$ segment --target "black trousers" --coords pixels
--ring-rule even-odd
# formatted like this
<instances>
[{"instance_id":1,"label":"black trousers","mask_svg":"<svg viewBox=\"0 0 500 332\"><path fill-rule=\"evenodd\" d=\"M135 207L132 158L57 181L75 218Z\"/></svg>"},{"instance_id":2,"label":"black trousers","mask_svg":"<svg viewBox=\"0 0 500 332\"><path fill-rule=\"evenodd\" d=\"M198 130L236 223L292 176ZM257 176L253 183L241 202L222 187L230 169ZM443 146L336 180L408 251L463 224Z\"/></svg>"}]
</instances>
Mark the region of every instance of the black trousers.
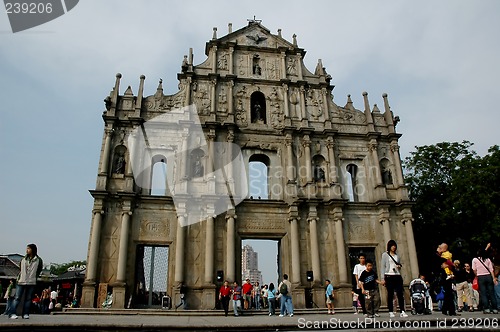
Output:
<instances>
[{"instance_id":1,"label":"black trousers","mask_svg":"<svg viewBox=\"0 0 500 332\"><path fill-rule=\"evenodd\" d=\"M387 292L387 302L389 312L394 312L393 303L394 292L396 292L397 297L400 311L405 311L404 299L403 292L403 281L401 275L385 275L385 279Z\"/></svg>"},{"instance_id":2,"label":"black trousers","mask_svg":"<svg viewBox=\"0 0 500 332\"><path fill-rule=\"evenodd\" d=\"M229 305L230 297L228 296L222 296L221 298L221 302L226 316L228 315Z\"/></svg>"}]
</instances>

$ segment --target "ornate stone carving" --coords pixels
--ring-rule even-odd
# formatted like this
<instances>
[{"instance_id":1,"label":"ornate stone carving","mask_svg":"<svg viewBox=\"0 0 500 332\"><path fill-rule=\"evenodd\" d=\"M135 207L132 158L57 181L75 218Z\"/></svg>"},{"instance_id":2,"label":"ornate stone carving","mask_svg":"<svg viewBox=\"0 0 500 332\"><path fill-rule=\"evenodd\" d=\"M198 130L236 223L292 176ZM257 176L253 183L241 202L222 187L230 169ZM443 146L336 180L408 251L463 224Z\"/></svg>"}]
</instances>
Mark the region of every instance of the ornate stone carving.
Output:
<instances>
[{"instance_id":1,"label":"ornate stone carving","mask_svg":"<svg viewBox=\"0 0 500 332\"><path fill-rule=\"evenodd\" d=\"M267 73L267 78L270 79L278 79L279 77L278 67L277 67L276 63L276 59L270 59L266 61Z\"/></svg>"},{"instance_id":2,"label":"ornate stone carving","mask_svg":"<svg viewBox=\"0 0 500 332\"><path fill-rule=\"evenodd\" d=\"M289 57L287 61L287 74L292 75L296 75L297 71L297 62L296 58L292 57Z\"/></svg>"},{"instance_id":3,"label":"ornate stone carving","mask_svg":"<svg viewBox=\"0 0 500 332\"><path fill-rule=\"evenodd\" d=\"M311 116L314 121L318 121L320 116L323 114L322 104L323 104L322 98L318 96L317 91L316 91L312 89L308 89L306 95L306 109L307 111Z\"/></svg>"},{"instance_id":4,"label":"ornate stone carving","mask_svg":"<svg viewBox=\"0 0 500 332\"><path fill-rule=\"evenodd\" d=\"M196 90L194 85L193 87L194 93L194 102L197 108L198 113L202 115L206 115L210 113L210 103L208 91L208 88L206 84L201 83L196 85Z\"/></svg>"},{"instance_id":5,"label":"ornate stone carving","mask_svg":"<svg viewBox=\"0 0 500 332\"><path fill-rule=\"evenodd\" d=\"M269 98L270 99L271 117L271 124L273 128L277 129L281 129L285 126L283 124L284 120L284 116L283 113L281 109L281 98L276 87L273 87L271 94Z\"/></svg>"},{"instance_id":6,"label":"ornate stone carving","mask_svg":"<svg viewBox=\"0 0 500 332\"><path fill-rule=\"evenodd\" d=\"M293 117L298 117L299 113L297 104L298 105L300 100L299 95L299 90L295 87L291 89L290 88L289 99L291 105L290 110L290 116Z\"/></svg>"},{"instance_id":7,"label":"ornate stone carving","mask_svg":"<svg viewBox=\"0 0 500 332\"><path fill-rule=\"evenodd\" d=\"M162 238L164 239L169 236L170 230L169 223L167 222L156 221L142 220L140 227L140 236L143 238Z\"/></svg>"},{"instance_id":8,"label":"ornate stone carving","mask_svg":"<svg viewBox=\"0 0 500 332\"><path fill-rule=\"evenodd\" d=\"M220 92L218 97L218 105L219 103L218 111L221 113L227 113L227 94L226 90L224 86L221 86Z\"/></svg>"},{"instance_id":9,"label":"ornate stone carving","mask_svg":"<svg viewBox=\"0 0 500 332\"><path fill-rule=\"evenodd\" d=\"M217 68L221 70L228 70L228 53L225 51L221 51L217 63Z\"/></svg>"}]
</instances>

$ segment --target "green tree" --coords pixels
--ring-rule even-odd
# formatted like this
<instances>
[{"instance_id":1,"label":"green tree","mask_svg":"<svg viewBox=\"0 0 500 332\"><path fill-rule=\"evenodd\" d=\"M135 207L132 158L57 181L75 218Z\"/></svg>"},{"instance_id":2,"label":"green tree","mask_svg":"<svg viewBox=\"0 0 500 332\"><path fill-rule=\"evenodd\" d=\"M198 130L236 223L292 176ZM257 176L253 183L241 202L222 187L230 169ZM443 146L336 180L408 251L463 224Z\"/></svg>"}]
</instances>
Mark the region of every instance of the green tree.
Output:
<instances>
[{"instance_id":1,"label":"green tree","mask_svg":"<svg viewBox=\"0 0 500 332\"><path fill-rule=\"evenodd\" d=\"M438 244L445 242L449 244L454 257L464 260L470 259L478 248L483 246L490 241L498 243L500 231L500 194L500 151L498 146L493 146L485 157L480 157L470 148L474 145L466 140L462 142L444 142L433 145L417 147L404 162L407 183L409 187L410 197L415 203L413 210L415 220L414 225L414 230L420 267L424 273L428 273L436 268L435 253Z\"/></svg>"}]
</instances>

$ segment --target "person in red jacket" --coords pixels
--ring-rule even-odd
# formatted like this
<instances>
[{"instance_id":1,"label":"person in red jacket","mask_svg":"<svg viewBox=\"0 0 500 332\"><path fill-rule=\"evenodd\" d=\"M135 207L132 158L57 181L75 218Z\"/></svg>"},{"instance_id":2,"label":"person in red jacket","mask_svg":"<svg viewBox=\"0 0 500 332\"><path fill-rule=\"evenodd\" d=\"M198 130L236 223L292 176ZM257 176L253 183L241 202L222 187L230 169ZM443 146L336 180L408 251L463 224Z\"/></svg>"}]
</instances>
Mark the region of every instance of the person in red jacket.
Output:
<instances>
[{"instance_id":1,"label":"person in red jacket","mask_svg":"<svg viewBox=\"0 0 500 332\"><path fill-rule=\"evenodd\" d=\"M227 280L225 280L223 286L221 286L219 293L219 300L221 301L225 314L226 318L228 316L229 304L231 293L232 288L228 286L230 285L229 284Z\"/></svg>"},{"instance_id":2,"label":"person in red jacket","mask_svg":"<svg viewBox=\"0 0 500 332\"><path fill-rule=\"evenodd\" d=\"M244 303L244 309L247 310L250 308L252 291L253 289L253 285L251 284L249 279L247 278L245 283L243 284L242 288Z\"/></svg>"}]
</instances>

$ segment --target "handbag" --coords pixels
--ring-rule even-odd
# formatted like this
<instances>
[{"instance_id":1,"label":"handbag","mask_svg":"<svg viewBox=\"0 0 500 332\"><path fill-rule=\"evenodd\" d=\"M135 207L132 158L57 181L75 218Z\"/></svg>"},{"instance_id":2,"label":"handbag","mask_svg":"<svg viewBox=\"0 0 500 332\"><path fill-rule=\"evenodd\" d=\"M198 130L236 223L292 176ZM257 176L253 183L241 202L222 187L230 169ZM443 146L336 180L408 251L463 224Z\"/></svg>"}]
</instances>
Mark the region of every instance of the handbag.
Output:
<instances>
[{"instance_id":1,"label":"handbag","mask_svg":"<svg viewBox=\"0 0 500 332\"><path fill-rule=\"evenodd\" d=\"M436 300L439 301L444 300L444 290L442 286L440 290L440 291L436 296Z\"/></svg>"}]
</instances>

